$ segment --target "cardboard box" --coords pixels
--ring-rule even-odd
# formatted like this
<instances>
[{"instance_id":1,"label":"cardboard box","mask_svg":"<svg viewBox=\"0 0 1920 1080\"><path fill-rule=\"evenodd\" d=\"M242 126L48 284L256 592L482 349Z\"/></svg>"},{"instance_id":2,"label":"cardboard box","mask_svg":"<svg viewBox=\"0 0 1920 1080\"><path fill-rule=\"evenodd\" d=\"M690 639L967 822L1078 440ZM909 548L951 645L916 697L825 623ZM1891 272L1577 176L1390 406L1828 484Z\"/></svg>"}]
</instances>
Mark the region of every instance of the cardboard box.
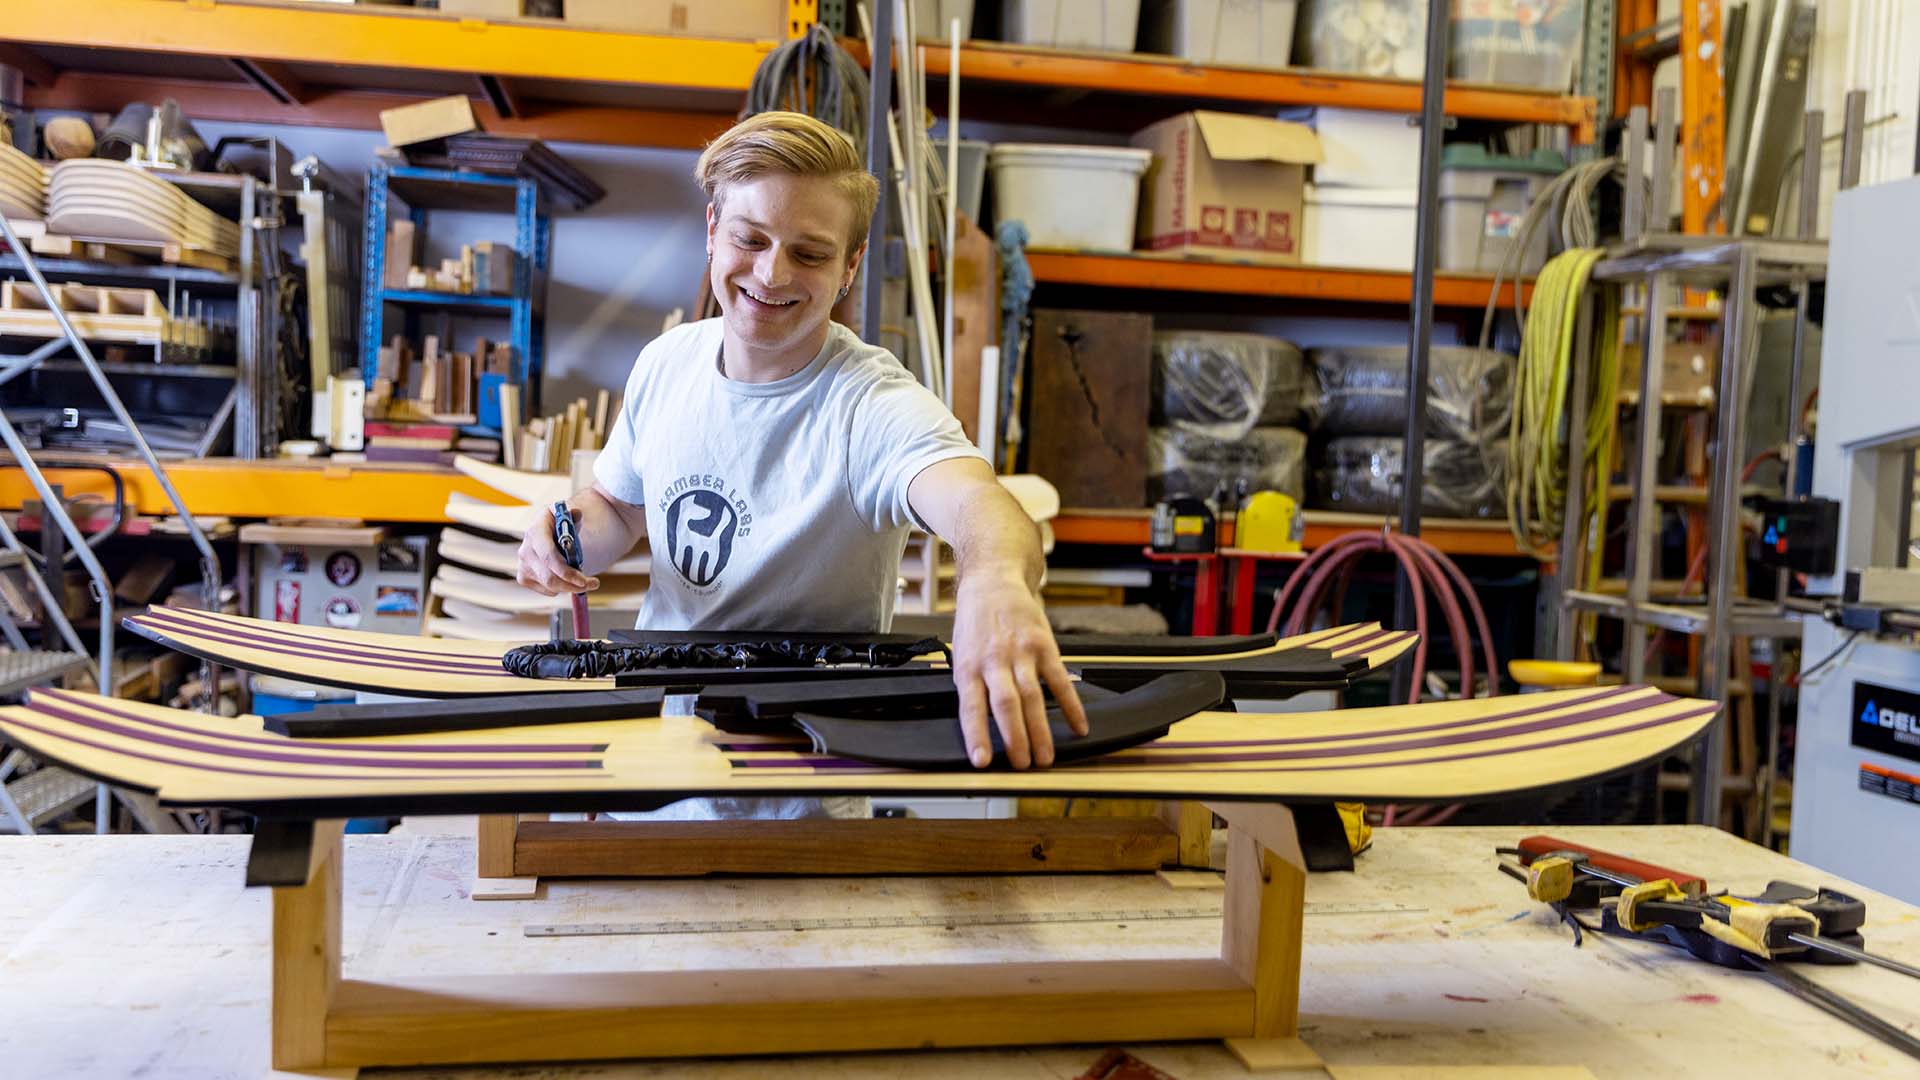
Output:
<instances>
[{"instance_id":1,"label":"cardboard box","mask_svg":"<svg viewBox=\"0 0 1920 1080\"><path fill-rule=\"evenodd\" d=\"M478 130L469 99L463 95L451 95L417 104L382 110L379 114L389 145L396 148L432 139Z\"/></svg>"},{"instance_id":2,"label":"cardboard box","mask_svg":"<svg viewBox=\"0 0 1920 1080\"><path fill-rule=\"evenodd\" d=\"M564 11L565 22L584 28L614 30L633 33L754 40L785 41L788 6L786 0L567 0Z\"/></svg>"},{"instance_id":3,"label":"cardboard box","mask_svg":"<svg viewBox=\"0 0 1920 1080\"><path fill-rule=\"evenodd\" d=\"M1322 158L1317 135L1304 125L1254 116L1198 111L1169 118L1134 134L1131 144L1154 152L1154 161L1142 183L1139 247L1161 253L1214 257L1271 264L1298 264L1301 260L1301 218L1306 167Z\"/></svg>"}]
</instances>

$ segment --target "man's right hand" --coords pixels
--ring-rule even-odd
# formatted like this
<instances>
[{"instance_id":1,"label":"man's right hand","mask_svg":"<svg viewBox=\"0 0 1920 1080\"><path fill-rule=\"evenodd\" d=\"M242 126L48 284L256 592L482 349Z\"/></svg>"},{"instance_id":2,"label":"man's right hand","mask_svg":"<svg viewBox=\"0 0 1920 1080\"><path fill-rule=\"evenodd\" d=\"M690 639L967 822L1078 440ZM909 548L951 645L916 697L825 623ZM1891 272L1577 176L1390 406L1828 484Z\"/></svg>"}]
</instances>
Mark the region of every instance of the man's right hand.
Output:
<instances>
[{"instance_id":1,"label":"man's right hand","mask_svg":"<svg viewBox=\"0 0 1920 1080\"><path fill-rule=\"evenodd\" d=\"M543 595L552 596L590 591L598 588L599 581L568 565L554 541L554 518L551 510L542 509L524 536L518 551L517 582Z\"/></svg>"}]
</instances>

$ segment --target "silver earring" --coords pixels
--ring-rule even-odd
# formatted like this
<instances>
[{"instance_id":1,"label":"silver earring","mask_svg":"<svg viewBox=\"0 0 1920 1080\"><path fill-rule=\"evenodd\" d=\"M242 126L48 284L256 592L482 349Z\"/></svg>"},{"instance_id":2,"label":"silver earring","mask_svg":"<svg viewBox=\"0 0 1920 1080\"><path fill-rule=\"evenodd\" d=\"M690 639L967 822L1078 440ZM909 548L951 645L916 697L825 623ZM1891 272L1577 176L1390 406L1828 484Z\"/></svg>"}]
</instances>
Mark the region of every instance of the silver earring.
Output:
<instances>
[{"instance_id":1,"label":"silver earring","mask_svg":"<svg viewBox=\"0 0 1920 1080\"><path fill-rule=\"evenodd\" d=\"M850 284L849 286L845 286L839 291L838 295L839 299L845 299L850 291Z\"/></svg>"}]
</instances>

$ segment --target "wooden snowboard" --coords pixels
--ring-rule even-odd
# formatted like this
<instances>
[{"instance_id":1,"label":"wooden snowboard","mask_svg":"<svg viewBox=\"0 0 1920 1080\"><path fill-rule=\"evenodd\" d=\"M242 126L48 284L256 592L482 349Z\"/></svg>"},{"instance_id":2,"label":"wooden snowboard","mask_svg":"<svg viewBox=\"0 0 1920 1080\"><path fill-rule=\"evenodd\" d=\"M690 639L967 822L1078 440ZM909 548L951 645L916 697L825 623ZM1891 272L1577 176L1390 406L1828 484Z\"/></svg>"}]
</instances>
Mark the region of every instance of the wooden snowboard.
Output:
<instances>
[{"instance_id":1,"label":"wooden snowboard","mask_svg":"<svg viewBox=\"0 0 1920 1080\"><path fill-rule=\"evenodd\" d=\"M414 736L305 740L271 734L257 715L224 718L63 691L34 691L26 705L0 709L0 734L39 757L116 785L153 792L167 805L233 807L266 816L320 818L403 813L481 813L643 809L684 797L795 794L1070 795L1225 800L1454 800L1555 787L1633 766L1680 747L1713 720L1717 704L1670 696L1646 686L1619 686L1470 701L1312 713L1262 714L1202 712L1174 724L1164 738L1081 764L1031 771L904 771L818 754L795 737L726 735L696 717L666 717Z\"/></svg>"},{"instance_id":2,"label":"wooden snowboard","mask_svg":"<svg viewBox=\"0 0 1920 1080\"><path fill-rule=\"evenodd\" d=\"M124 626L154 641L217 664L319 684L424 697L452 697L613 689L614 679L545 680L524 678L504 671L500 659L516 642L443 640L296 625L185 609L155 607L124 619ZM1384 630L1370 622L1325 630L1280 640L1269 646L1232 653L1179 657L1187 661L1273 657L1300 649L1327 650L1335 660L1364 660L1369 671L1390 662L1415 644L1416 634ZM1164 657L1079 655L1064 657L1070 666L1098 664L1105 667L1169 659Z\"/></svg>"}]
</instances>

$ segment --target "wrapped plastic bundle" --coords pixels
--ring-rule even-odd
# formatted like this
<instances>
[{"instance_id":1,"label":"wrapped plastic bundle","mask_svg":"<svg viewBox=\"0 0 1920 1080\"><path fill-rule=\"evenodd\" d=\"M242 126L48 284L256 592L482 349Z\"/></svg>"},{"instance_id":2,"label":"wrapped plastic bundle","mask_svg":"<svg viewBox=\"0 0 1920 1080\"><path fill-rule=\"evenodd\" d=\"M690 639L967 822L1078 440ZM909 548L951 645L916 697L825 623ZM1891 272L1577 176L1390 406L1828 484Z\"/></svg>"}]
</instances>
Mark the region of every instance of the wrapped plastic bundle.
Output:
<instances>
[{"instance_id":1,"label":"wrapped plastic bundle","mask_svg":"<svg viewBox=\"0 0 1920 1080\"><path fill-rule=\"evenodd\" d=\"M1404 347L1332 347L1310 350L1313 383L1305 404L1314 431L1337 436L1402 434L1406 425L1407 351ZM1508 354L1468 347L1434 346L1430 351L1428 390L1428 437L1483 442L1506 437L1509 427L1515 359Z\"/></svg>"},{"instance_id":2,"label":"wrapped plastic bundle","mask_svg":"<svg viewBox=\"0 0 1920 1080\"><path fill-rule=\"evenodd\" d=\"M1403 442L1401 436L1357 436L1332 439L1320 450L1313 473L1313 508L1352 512L1390 514L1399 511L1402 488ZM1457 518L1505 517L1506 439L1485 444L1430 437L1424 445L1423 515Z\"/></svg>"},{"instance_id":3,"label":"wrapped plastic bundle","mask_svg":"<svg viewBox=\"0 0 1920 1080\"><path fill-rule=\"evenodd\" d=\"M1316 69L1404 79L1420 79L1424 71L1424 46L1428 5L1422 0L1310 0L1301 7L1296 23L1295 63Z\"/></svg>"},{"instance_id":4,"label":"wrapped plastic bundle","mask_svg":"<svg viewBox=\"0 0 1920 1080\"><path fill-rule=\"evenodd\" d=\"M1243 480L1247 491L1275 490L1301 501L1304 491L1306 436L1296 429L1281 427L1256 427L1239 440L1222 440L1177 428L1155 427L1147 429L1147 501L1152 504L1170 496L1188 495L1207 499L1224 482L1231 496L1236 495Z\"/></svg>"},{"instance_id":5,"label":"wrapped plastic bundle","mask_svg":"<svg viewBox=\"0 0 1920 1080\"><path fill-rule=\"evenodd\" d=\"M1292 424L1298 416L1305 375L1304 357L1298 348L1285 340L1256 334L1200 331L1171 331L1154 333L1151 399L1153 423L1225 440L1238 440L1254 428Z\"/></svg>"}]
</instances>

